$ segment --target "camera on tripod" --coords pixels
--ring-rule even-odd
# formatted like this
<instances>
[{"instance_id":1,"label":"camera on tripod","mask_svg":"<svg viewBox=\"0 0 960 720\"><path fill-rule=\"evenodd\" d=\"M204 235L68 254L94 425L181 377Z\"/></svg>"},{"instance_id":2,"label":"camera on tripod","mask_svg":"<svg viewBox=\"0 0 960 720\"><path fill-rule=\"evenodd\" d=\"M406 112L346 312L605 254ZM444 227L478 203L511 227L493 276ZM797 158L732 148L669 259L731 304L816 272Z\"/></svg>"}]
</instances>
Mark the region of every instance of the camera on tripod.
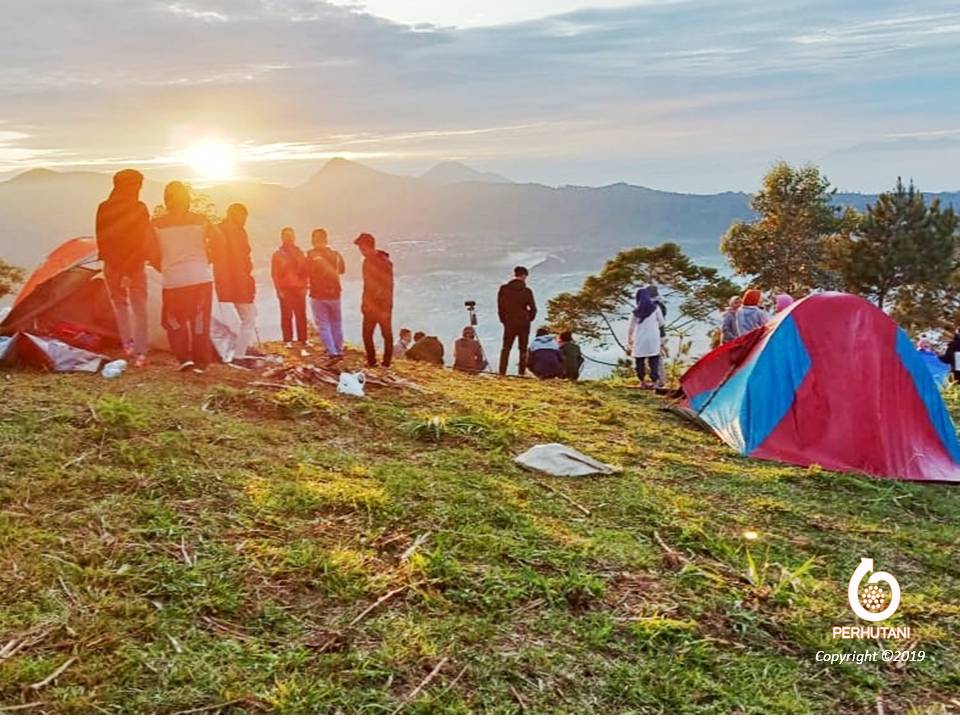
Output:
<instances>
[{"instance_id":1,"label":"camera on tripod","mask_svg":"<svg viewBox=\"0 0 960 720\"><path fill-rule=\"evenodd\" d=\"M467 300L464 304L469 314L470 325L475 327L478 323L476 312L476 307L477 303L473 300Z\"/></svg>"}]
</instances>

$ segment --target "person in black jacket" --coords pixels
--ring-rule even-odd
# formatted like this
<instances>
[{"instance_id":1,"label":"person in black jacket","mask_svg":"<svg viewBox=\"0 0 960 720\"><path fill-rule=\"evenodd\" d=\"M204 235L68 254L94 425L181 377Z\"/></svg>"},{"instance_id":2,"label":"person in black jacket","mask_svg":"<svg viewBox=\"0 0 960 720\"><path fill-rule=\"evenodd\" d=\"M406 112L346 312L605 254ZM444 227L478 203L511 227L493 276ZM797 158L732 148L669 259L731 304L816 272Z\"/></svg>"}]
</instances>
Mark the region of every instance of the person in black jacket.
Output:
<instances>
[{"instance_id":1,"label":"person in black jacket","mask_svg":"<svg viewBox=\"0 0 960 720\"><path fill-rule=\"evenodd\" d=\"M376 347L374 341L374 331L379 326L384 343L382 366L386 368L391 364L394 341L392 327L392 317L394 286L393 264L388 253L377 249L375 237L368 233L361 233L354 242L364 258L362 270L363 286L361 309L363 320L362 332L368 367L377 367Z\"/></svg>"},{"instance_id":2,"label":"person in black jacket","mask_svg":"<svg viewBox=\"0 0 960 720\"><path fill-rule=\"evenodd\" d=\"M414 343L405 353L405 359L417 362L424 362L440 366L444 365L444 347L441 341L435 336L428 336L423 331L419 331L414 334Z\"/></svg>"},{"instance_id":3,"label":"person in black jacket","mask_svg":"<svg viewBox=\"0 0 960 720\"><path fill-rule=\"evenodd\" d=\"M527 367L527 348L529 341L531 324L538 314L533 293L526 283L529 273L526 267L519 266L514 269L514 278L500 287L498 294L498 312L499 318L504 327L502 348L500 356L499 373L505 376L513 343L517 341L519 353L519 375L525 375Z\"/></svg>"},{"instance_id":4,"label":"person in black jacket","mask_svg":"<svg viewBox=\"0 0 960 720\"><path fill-rule=\"evenodd\" d=\"M104 281L115 313L117 329L125 354L134 358L135 367L144 367L148 348L147 287L145 265L155 247L155 238L148 208L139 198L144 176L134 169L124 169L113 176L113 189L108 199L99 205L96 214L96 239L99 257L103 264Z\"/></svg>"},{"instance_id":5,"label":"person in black jacket","mask_svg":"<svg viewBox=\"0 0 960 720\"><path fill-rule=\"evenodd\" d=\"M939 359L950 366L952 373L953 380L960 384L960 356L960 328L958 328L954 336L948 344L943 355L939 356Z\"/></svg>"}]
</instances>

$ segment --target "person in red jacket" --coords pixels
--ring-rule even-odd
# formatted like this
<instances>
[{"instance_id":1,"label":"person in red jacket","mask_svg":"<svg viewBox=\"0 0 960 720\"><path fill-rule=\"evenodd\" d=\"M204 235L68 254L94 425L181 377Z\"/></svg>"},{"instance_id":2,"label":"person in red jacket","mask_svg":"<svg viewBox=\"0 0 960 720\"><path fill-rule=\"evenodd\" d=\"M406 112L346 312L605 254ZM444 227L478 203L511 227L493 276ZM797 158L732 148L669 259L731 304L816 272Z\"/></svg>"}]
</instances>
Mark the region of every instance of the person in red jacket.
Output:
<instances>
[{"instance_id":1,"label":"person in red jacket","mask_svg":"<svg viewBox=\"0 0 960 720\"><path fill-rule=\"evenodd\" d=\"M286 226L281 232L281 245L272 256L271 269L272 279L279 299L283 340L291 348L293 340L293 324L295 320L297 342L307 345L306 291L308 276L306 256L297 245L294 229Z\"/></svg>"},{"instance_id":2,"label":"person in red jacket","mask_svg":"<svg viewBox=\"0 0 960 720\"><path fill-rule=\"evenodd\" d=\"M231 358L225 358L226 361L245 356L254 338L256 330L255 282L252 273L251 249L245 226L248 215L247 208L238 202L227 207L226 219L218 225L221 235L209 243L208 248L213 270L215 288L219 302L233 304L241 323Z\"/></svg>"},{"instance_id":3,"label":"person in red jacket","mask_svg":"<svg viewBox=\"0 0 960 720\"><path fill-rule=\"evenodd\" d=\"M393 265L388 253L377 249L375 238L368 233L361 233L354 242L364 258L362 271L363 289L361 308L363 319L362 332L368 367L377 367L376 347L374 341L374 331L379 326L384 342L382 366L389 367L392 359L393 345L392 316L394 284Z\"/></svg>"},{"instance_id":4,"label":"person in red jacket","mask_svg":"<svg viewBox=\"0 0 960 720\"><path fill-rule=\"evenodd\" d=\"M135 358L135 367L145 367L148 347L147 286L145 264L150 256L154 245L154 233L147 207L139 198L144 176L134 169L126 169L114 174L113 189L108 199L99 205L96 214L96 238L99 257L103 264L104 281L115 313L118 332L126 356Z\"/></svg>"}]
</instances>

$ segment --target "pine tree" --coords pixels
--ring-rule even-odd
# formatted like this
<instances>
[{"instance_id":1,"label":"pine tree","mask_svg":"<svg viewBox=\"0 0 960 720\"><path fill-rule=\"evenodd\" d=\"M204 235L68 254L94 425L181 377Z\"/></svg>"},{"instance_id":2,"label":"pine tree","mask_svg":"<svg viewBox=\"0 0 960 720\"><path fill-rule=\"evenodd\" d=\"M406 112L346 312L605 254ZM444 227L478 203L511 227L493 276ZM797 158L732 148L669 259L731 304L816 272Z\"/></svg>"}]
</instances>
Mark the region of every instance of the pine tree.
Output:
<instances>
[{"instance_id":1,"label":"pine tree","mask_svg":"<svg viewBox=\"0 0 960 720\"><path fill-rule=\"evenodd\" d=\"M786 292L798 297L815 288L830 288L837 282L827 263L826 242L841 227L842 218L837 207L832 204L833 191L827 179L812 165L795 168L784 162L775 165L765 177L761 188L750 203L759 217L753 222L738 221L732 224L721 241L721 251L727 255L735 271L750 276L752 283L768 290Z\"/></svg>"},{"instance_id":2,"label":"pine tree","mask_svg":"<svg viewBox=\"0 0 960 720\"><path fill-rule=\"evenodd\" d=\"M950 284L958 263L957 216L951 208L941 209L939 199L934 199L928 206L920 191L911 182L907 188L899 177L895 189L880 195L875 204L869 206L854 230L840 239L837 245L838 267L846 289L862 294L874 301L883 311L895 307L895 314L908 321L930 310L917 306L918 299L934 295Z\"/></svg>"}]
</instances>

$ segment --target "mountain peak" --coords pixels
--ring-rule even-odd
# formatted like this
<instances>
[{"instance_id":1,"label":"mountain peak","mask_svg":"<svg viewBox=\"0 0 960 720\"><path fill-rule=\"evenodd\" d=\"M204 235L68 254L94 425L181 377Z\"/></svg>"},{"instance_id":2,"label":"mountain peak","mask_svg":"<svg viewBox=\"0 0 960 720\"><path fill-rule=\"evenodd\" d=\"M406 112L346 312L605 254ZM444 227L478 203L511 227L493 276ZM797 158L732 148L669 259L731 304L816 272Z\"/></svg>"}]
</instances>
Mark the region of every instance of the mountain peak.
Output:
<instances>
[{"instance_id":1,"label":"mountain peak","mask_svg":"<svg viewBox=\"0 0 960 720\"><path fill-rule=\"evenodd\" d=\"M444 161L437 164L421 176L421 179L440 184L451 184L465 182L474 182L500 184L514 182L498 173L478 171L459 161Z\"/></svg>"},{"instance_id":2,"label":"mountain peak","mask_svg":"<svg viewBox=\"0 0 960 720\"><path fill-rule=\"evenodd\" d=\"M15 175L6 182L29 182L46 180L62 174L46 168L33 168Z\"/></svg>"},{"instance_id":3,"label":"mountain peak","mask_svg":"<svg viewBox=\"0 0 960 720\"><path fill-rule=\"evenodd\" d=\"M333 180L343 181L349 180L367 179L386 175L385 174L361 163L338 156L330 159L313 175L309 179L305 184L309 185L318 182Z\"/></svg>"}]
</instances>

